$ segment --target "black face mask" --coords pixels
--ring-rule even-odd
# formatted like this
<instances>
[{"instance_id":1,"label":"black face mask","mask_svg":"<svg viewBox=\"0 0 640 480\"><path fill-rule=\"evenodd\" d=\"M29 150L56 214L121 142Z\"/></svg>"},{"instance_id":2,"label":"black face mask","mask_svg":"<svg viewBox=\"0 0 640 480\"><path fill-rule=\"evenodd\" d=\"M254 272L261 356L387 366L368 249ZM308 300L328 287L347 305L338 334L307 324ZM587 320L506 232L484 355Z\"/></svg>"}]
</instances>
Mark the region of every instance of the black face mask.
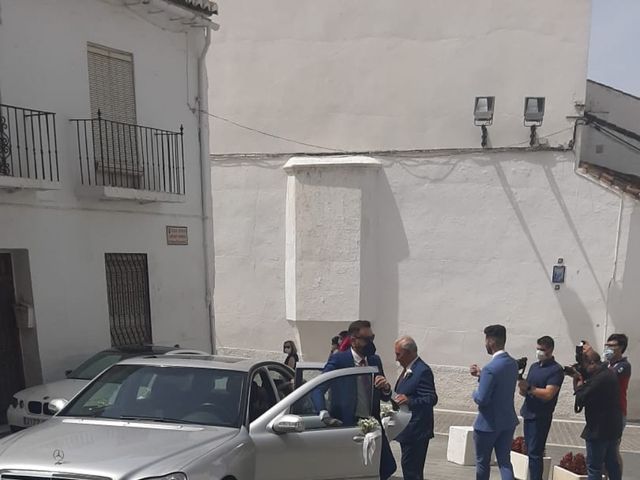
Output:
<instances>
[{"instance_id":1,"label":"black face mask","mask_svg":"<svg viewBox=\"0 0 640 480\"><path fill-rule=\"evenodd\" d=\"M373 341L370 341L363 347L362 352L365 358L375 354L376 352L376 347Z\"/></svg>"}]
</instances>

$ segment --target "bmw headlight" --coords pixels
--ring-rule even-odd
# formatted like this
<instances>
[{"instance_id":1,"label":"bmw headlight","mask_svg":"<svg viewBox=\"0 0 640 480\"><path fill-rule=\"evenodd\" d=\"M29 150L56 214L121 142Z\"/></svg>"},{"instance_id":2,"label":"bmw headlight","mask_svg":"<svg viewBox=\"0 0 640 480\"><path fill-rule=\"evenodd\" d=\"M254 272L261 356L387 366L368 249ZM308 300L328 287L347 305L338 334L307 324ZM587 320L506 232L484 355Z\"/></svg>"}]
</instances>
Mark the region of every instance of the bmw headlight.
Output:
<instances>
[{"instance_id":1,"label":"bmw headlight","mask_svg":"<svg viewBox=\"0 0 640 480\"><path fill-rule=\"evenodd\" d=\"M164 476L158 477L154 477L143 479L146 480L187 480L187 476L184 473L178 472L174 473L172 473Z\"/></svg>"},{"instance_id":2,"label":"bmw headlight","mask_svg":"<svg viewBox=\"0 0 640 480\"><path fill-rule=\"evenodd\" d=\"M19 401L16 397L12 397L10 404L13 408L17 408L19 403Z\"/></svg>"}]
</instances>

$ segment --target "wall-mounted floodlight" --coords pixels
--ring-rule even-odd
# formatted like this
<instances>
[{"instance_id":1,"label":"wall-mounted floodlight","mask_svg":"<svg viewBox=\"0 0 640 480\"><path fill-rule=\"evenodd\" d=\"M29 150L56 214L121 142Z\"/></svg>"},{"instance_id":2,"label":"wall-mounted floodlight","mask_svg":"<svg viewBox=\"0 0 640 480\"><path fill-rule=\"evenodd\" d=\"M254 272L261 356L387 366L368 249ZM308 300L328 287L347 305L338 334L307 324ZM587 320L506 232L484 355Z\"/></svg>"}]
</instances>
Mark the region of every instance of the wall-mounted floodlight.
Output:
<instances>
[{"instance_id":1,"label":"wall-mounted floodlight","mask_svg":"<svg viewBox=\"0 0 640 480\"><path fill-rule=\"evenodd\" d=\"M531 131L530 138L530 145L533 146L537 143L537 133L536 131L538 126L542 125L545 111L545 97L525 97L524 108L524 125L530 127Z\"/></svg>"},{"instance_id":2,"label":"wall-mounted floodlight","mask_svg":"<svg viewBox=\"0 0 640 480\"><path fill-rule=\"evenodd\" d=\"M474 124L481 127L482 133L481 142L482 148L487 145L488 132L486 127L492 124L493 120L495 100L495 97L491 96L485 96L481 97L476 97L474 107Z\"/></svg>"}]
</instances>

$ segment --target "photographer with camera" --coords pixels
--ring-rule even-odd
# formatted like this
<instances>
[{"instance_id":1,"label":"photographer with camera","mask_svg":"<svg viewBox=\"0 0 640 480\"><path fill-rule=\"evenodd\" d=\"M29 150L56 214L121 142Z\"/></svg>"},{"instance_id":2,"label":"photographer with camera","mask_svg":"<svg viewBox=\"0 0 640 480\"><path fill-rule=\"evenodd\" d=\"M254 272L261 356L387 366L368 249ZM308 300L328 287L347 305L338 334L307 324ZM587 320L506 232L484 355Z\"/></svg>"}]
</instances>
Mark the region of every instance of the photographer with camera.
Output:
<instances>
[{"instance_id":1,"label":"photographer with camera","mask_svg":"<svg viewBox=\"0 0 640 480\"><path fill-rule=\"evenodd\" d=\"M553 358L554 340L549 336L543 336L537 340L536 355L537 362L532 363L526 378L518 381L519 392L525 399L520 412L524 420L523 428L529 463L529 479L534 480L543 480L543 460L546 443L558 397L564 378L563 367Z\"/></svg>"},{"instance_id":2,"label":"photographer with camera","mask_svg":"<svg viewBox=\"0 0 640 480\"><path fill-rule=\"evenodd\" d=\"M627 392L631 374L631 366L627 358L623 356L628 345L628 338L625 334L615 333L608 337L603 353L603 357L608 364L608 368L614 372L617 376L620 393L620 402L623 418L623 424L622 431L626 428L627 408ZM619 450L621 437L618 442L618 457L621 468L623 468L622 459ZM592 349L588 342L584 342L584 347L585 351Z\"/></svg>"},{"instance_id":3,"label":"photographer with camera","mask_svg":"<svg viewBox=\"0 0 640 480\"><path fill-rule=\"evenodd\" d=\"M617 454L619 441L622 431L622 412L620 404L620 393L615 373L609 369L607 365L602 363L599 354L592 349L585 349L580 356L581 361L573 376L573 380L577 410L584 408L586 425L581 436L586 441L588 480L600 480L602 475L603 462L609 475L609 480L622 480L621 469Z\"/></svg>"}]
</instances>

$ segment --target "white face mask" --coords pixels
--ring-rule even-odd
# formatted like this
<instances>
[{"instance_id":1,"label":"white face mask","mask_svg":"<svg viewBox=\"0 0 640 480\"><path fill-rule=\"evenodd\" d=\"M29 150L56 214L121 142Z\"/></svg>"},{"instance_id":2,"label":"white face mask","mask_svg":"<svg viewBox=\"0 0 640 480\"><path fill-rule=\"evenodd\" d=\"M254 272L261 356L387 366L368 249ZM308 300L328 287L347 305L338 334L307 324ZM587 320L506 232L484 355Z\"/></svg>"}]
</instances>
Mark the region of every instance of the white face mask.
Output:
<instances>
[{"instance_id":1,"label":"white face mask","mask_svg":"<svg viewBox=\"0 0 640 480\"><path fill-rule=\"evenodd\" d=\"M546 359L546 354L544 351L540 350L536 350L536 357L538 361L542 361Z\"/></svg>"},{"instance_id":2,"label":"white face mask","mask_svg":"<svg viewBox=\"0 0 640 480\"><path fill-rule=\"evenodd\" d=\"M609 348L605 348L604 352L603 353L604 358L608 361L610 361L613 357L615 353L613 349Z\"/></svg>"}]
</instances>

